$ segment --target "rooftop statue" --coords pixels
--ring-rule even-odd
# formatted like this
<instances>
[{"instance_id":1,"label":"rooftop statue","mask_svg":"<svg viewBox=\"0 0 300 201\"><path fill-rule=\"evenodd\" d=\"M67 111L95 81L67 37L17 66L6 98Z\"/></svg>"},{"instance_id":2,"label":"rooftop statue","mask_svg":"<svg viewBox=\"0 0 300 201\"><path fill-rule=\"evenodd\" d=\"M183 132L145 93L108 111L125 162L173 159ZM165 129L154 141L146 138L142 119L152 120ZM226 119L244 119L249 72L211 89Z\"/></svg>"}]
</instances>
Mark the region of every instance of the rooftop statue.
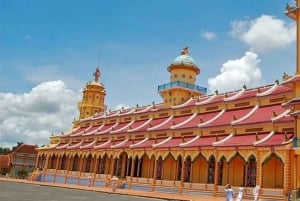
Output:
<instances>
[{"instance_id":1,"label":"rooftop statue","mask_svg":"<svg viewBox=\"0 0 300 201\"><path fill-rule=\"evenodd\" d=\"M93 74L95 78L95 82L98 82L101 74L99 68L97 67L95 72Z\"/></svg>"},{"instance_id":2,"label":"rooftop statue","mask_svg":"<svg viewBox=\"0 0 300 201\"><path fill-rule=\"evenodd\" d=\"M182 49L181 54L182 55L188 55L189 53L189 47L186 47Z\"/></svg>"}]
</instances>

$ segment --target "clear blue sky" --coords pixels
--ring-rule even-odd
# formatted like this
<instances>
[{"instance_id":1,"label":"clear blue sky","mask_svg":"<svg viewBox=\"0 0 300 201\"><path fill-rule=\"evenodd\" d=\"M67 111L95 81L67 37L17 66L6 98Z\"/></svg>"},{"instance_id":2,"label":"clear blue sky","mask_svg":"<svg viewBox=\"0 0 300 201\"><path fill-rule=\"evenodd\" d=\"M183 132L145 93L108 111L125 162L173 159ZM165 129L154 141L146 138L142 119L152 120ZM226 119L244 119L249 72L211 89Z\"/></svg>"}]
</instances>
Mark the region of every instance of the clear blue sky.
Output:
<instances>
[{"instance_id":1,"label":"clear blue sky","mask_svg":"<svg viewBox=\"0 0 300 201\"><path fill-rule=\"evenodd\" d=\"M4 137L10 131L15 141L19 140L23 129L30 130L23 137L40 136L29 142L44 143L42 139L48 139L49 132L59 132L69 127L77 112L76 104L81 98L81 90L87 82L92 80L95 67L99 65L102 73L101 80L105 85L107 92L106 103L110 109L114 109L119 105L135 106L136 104L145 105L162 101L157 92L157 85L169 82L168 66L179 54L181 49L186 46L190 46L190 54L201 68L201 73L198 77L196 84L210 89L210 93L215 90L226 91L240 89L244 83L250 87L273 83L277 79L281 80L282 72L295 73L295 23L283 14L286 3L294 4L293 0L262 0L258 1L248 0L239 1L235 0L218 1L202 0L152 0L148 1L138 0L112 0L108 1L94 0L0 0L0 99L0 106L5 112L0 115L0 144L6 145L14 141ZM52 124L56 124L55 119L63 115L68 124L45 127L47 120L40 120L41 116L46 119L50 112L53 116ZM18 122L35 122L39 127L32 131L24 125L12 125L16 118ZM71 107L67 115L54 105L60 101ZM65 91L74 93L72 99L66 100ZM52 100L51 97L61 97L65 98ZM38 95L45 94L46 98Z\"/></svg>"}]
</instances>

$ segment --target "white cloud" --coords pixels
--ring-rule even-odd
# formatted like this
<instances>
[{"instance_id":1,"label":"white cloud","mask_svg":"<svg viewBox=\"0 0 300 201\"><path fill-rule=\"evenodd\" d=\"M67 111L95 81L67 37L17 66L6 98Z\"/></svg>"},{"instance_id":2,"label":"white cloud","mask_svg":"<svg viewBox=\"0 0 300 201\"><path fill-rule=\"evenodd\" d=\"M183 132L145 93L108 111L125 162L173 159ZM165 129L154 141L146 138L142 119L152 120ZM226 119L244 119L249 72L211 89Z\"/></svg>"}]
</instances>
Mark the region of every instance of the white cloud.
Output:
<instances>
[{"instance_id":1,"label":"white cloud","mask_svg":"<svg viewBox=\"0 0 300 201\"><path fill-rule=\"evenodd\" d=\"M221 72L220 74L213 78L208 79L209 90L213 93L216 89L219 92L224 92L241 89L244 84L249 88L255 87L260 84L261 76L261 71L258 65L260 61L256 53L250 52L246 52L242 58L234 60L229 60L222 65Z\"/></svg>"},{"instance_id":2,"label":"white cloud","mask_svg":"<svg viewBox=\"0 0 300 201\"><path fill-rule=\"evenodd\" d=\"M6 146L10 147L16 144L16 142L23 141L24 143L41 145L49 143L49 138L52 133L56 134L69 129L72 125L72 121L74 117L78 117L76 105L80 100L81 92L68 89L64 82L60 81L51 81L42 83L35 87L28 93L21 94L5 93L0 93L0 146Z\"/></svg>"},{"instance_id":3,"label":"white cloud","mask_svg":"<svg viewBox=\"0 0 300 201\"><path fill-rule=\"evenodd\" d=\"M203 34L202 32L202 36L201 34L202 38L204 38L208 40L212 40L216 38L216 34L213 32L204 32Z\"/></svg>"},{"instance_id":4,"label":"white cloud","mask_svg":"<svg viewBox=\"0 0 300 201\"><path fill-rule=\"evenodd\" d=\"M283 21L272 16L267 15L263 15L255 20L247 21L248 20L234 21L232 24L232 29L231 33L236 37L237 37L242 41L249 45L251 51L260 52L266 52L277 49L281 49L294 42L296 37L295 38L296 28L295 23L288 24Z\"/></svg>"}]
</instances>

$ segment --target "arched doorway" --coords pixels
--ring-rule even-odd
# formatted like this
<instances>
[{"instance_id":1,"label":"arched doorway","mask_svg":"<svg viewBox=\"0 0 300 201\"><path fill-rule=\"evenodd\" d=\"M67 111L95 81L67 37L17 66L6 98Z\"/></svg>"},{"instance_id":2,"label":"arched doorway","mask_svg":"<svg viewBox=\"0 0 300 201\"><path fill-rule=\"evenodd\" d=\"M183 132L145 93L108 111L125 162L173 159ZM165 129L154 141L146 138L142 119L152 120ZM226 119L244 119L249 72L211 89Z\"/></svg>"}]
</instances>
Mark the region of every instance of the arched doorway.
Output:
<instances>
[{"instance_id":1,"label":"arched doorway","mask_svg":"<svg viewBox=\"0 0 300 201\"><path fill-rule=\"evenodd\" d=\"M274 153L273 152L262 164L262 186L265 188L283 188L284 167L284 164L280 158Z\"/></svg>"}]
</instances>

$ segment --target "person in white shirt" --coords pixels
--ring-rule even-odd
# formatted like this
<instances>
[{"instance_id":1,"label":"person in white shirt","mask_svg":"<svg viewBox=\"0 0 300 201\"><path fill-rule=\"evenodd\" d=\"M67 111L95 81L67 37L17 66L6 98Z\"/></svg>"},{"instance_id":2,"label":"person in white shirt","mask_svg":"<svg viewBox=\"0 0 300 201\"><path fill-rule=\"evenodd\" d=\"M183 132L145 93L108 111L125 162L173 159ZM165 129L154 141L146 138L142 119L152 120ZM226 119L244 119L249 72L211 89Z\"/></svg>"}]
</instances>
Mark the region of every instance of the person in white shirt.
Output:
<instances>
[{"instance_id":1,"label":"person in white shirt","mask_svg":"<svg viewBox=\"0 0 300 201\"><path fill-rule=\"evenodd\" d=\"M254 201L258 201L258 199L260 187L259 185L256 185L254 189L253 190Z\"/></svg>"},{"instance_id":2,"label":"person in white shirt","mask_svg":"<svg viewBox=\"0 0 300 201\"><path fill-rule=\"evenodd\" d=\"M239 190L238 188L238 193L236 201L242 201L243 193L244 190L243 185L240 185Z\"/></svg>"},{"instance_id":3,"label":"person in white shirt","mask_svg":"<svg viewBox=\"0 0 300 201\"><path fill-rule=\"evenodd\" d=\"M230 184L227 184L225 188L226 201L233 201L234 193L233 189L232 189Z\"/></svg>"}]
</instances>

